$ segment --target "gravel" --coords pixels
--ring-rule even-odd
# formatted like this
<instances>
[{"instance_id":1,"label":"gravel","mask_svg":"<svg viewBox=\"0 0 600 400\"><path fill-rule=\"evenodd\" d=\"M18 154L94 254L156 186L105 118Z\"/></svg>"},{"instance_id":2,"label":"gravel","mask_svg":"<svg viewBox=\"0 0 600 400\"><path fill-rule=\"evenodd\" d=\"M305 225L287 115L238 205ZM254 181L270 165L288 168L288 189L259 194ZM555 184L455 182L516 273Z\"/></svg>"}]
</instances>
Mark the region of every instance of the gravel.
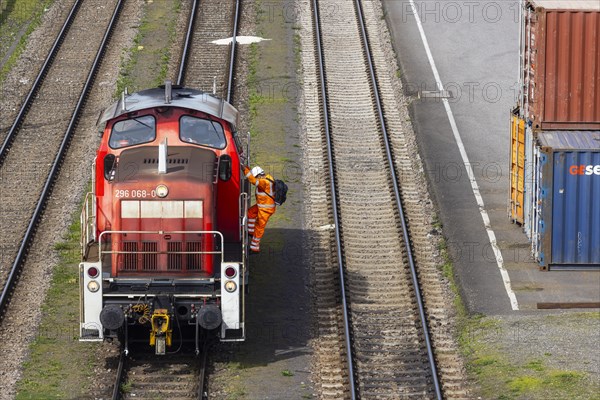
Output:
<instances>
[{"instance_id":1,"label":"gravel","mask_svg":"<svg viewBox=\"0 0 600 400\"><path fill-rule=\"evenodd\" d=\"M590 380L600 384L600 351L597 346L600 341L600 312L586 313L559 312L548 314L526 314L486 317L483 321L489 321L494 323L493 328L480 332L472 332L474 336L478 333L482 334L480 342L490 348L497 349L499 353L516 365L522 365L534 359L543 358L547 367L555 369L586 372Z\"/></svg>"}]
</instances>

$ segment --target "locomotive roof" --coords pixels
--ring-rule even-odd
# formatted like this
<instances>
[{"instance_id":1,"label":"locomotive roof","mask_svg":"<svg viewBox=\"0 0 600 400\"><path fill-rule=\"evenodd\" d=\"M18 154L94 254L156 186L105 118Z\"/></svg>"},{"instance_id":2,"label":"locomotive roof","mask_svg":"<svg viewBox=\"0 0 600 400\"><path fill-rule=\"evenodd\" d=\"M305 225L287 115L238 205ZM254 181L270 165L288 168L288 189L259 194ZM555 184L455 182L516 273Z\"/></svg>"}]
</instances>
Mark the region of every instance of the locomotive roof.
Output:
<instances>
[{"instance_id":1,"label":"locomotive roof","mask_svg":"<svg viewBox=\"0 0 600 400\"><path fill-rule=\"evenodd\" d=\"M145 90L125 96L125 109L123 109L123 99L121 99L107 108L100 116L98 121L98 125L104 124L109 120L113 119L121 115L134 111L158 107L176 107L185 108L202 112L224 120L236 127L238 120L238 111L229 103L208 93L196 89L184 88L173 86L171 92L171 101L166 103L165 88L155 88Z\"/></svg>"}]
</instances>

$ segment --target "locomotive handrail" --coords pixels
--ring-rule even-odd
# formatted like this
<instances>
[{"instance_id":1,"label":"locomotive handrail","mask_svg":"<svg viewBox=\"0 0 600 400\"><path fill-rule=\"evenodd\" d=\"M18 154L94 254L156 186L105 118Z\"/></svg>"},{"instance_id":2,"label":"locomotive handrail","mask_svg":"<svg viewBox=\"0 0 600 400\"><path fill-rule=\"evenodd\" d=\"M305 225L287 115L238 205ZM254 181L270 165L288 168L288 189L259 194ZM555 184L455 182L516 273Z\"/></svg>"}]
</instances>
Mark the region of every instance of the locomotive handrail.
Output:
<instances>
[{"instance_id":1,"label":"locomotive handrail","mask_svg":"<svg viewBox=\"0 0 600 400\"><path fill-rule=\"evenodd\" d=\"M94 196L94 192L87 192L84 200L80 217L80 243L81 247L82 255L85 255L85 247L91 242L95 239L95 233Z\"/></svg>"},{"instance_id":2,"label":"locomotive handrail","mask_svg":"<svg viewBox=\"0 0 600 400\"><path fill-rule=\"evenodd\" d=\"M95 178L96 158L92 165L92 190L86 194L82 207L80 218L80 243L82 256L85 256L86 246L96 240L96 207L95 184Z\"/></svg>"},{"instance_id":3,"label":"locomotive handrail","mask_svg":"<svg viewBox=\"0 0 600 400\"><path fill-rule=\"evenodd\" d=\"M243 247L245 247L245 235L244 235L247 222L248 200L248 193L242 192L239 199L240 203L240 235Z\"/></svg>"},{"instance_id":4,"label":"locomotive handrail","mask_svg":"<svg viewBox=\"0 0 600 400\"><path fill-rule=\"evenodd\" d=\"M245 289L241 291L242 311L242 321L245 321L245 298L246 272L246 263L247 253L248 249L246 240L248 236L245 234L247 230L247 222L248 200L248 194L245 192L240 193L240 194L240 214L241 222L240 227L241 233L242 255L242 261L241 284Z\"/></svg>"},{"instance_id":5,"label":"locomotive handrail","mask_svg":"<svg viewBox=\"0 0 600 400\"><path fill-rule=\"evenodd\" d=\"M103 252L105 254L221 254L221 263L224 263L224 237L222 233L218 231L103 231L99 236L98 240L99 242L99 259L102 259ZM110 234L157 234L161 235L174 234L210 234L219 235L221 242L221 251L168 251L164 252L148 251L136 251L102 250L102 240L104 236Z\"/></svg>"}]
</instances>

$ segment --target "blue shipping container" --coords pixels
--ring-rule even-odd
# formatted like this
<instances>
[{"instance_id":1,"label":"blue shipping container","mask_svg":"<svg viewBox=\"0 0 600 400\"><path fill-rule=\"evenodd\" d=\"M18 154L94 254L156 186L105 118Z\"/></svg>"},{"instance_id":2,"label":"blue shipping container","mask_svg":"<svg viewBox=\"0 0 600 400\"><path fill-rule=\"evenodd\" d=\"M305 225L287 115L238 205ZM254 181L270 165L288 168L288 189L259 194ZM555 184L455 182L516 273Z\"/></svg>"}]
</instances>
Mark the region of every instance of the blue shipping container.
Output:
<instances>
[{"instance_id":1,"label":"blue shipping container","mask_svg":"<svg viewBox=\"0 0 600 400\"><path fill-rule=\"evenodd\" d=\"M549 269L577 269L600 268L600 131L540 131L537 136L537 146L539 146L538 166L540 216L538 229L539 237L539 260L542 267Z\"/></svg>"}]
</instances>

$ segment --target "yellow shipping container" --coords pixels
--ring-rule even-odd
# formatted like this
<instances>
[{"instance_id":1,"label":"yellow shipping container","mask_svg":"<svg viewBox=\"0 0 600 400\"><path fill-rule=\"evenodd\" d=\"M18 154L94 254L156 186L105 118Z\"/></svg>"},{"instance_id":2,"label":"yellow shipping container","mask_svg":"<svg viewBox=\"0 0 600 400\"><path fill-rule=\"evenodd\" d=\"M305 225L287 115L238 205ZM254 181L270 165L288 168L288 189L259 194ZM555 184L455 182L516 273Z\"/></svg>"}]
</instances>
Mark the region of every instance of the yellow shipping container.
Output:
<instances>
[{"instance_id":1,"label":"yellow shipping container","mask_svg":"<svg viewBox=\"0 0 600 400\"><path fill-rule=\"evenodd\" d=\"M516 115L511 114L511 139L510 162L510 188L509 211L509 216L515 223L523 224L524 220L523 206L524 202L525 163L525 121Z\"/></svg>"}]
</instances>

